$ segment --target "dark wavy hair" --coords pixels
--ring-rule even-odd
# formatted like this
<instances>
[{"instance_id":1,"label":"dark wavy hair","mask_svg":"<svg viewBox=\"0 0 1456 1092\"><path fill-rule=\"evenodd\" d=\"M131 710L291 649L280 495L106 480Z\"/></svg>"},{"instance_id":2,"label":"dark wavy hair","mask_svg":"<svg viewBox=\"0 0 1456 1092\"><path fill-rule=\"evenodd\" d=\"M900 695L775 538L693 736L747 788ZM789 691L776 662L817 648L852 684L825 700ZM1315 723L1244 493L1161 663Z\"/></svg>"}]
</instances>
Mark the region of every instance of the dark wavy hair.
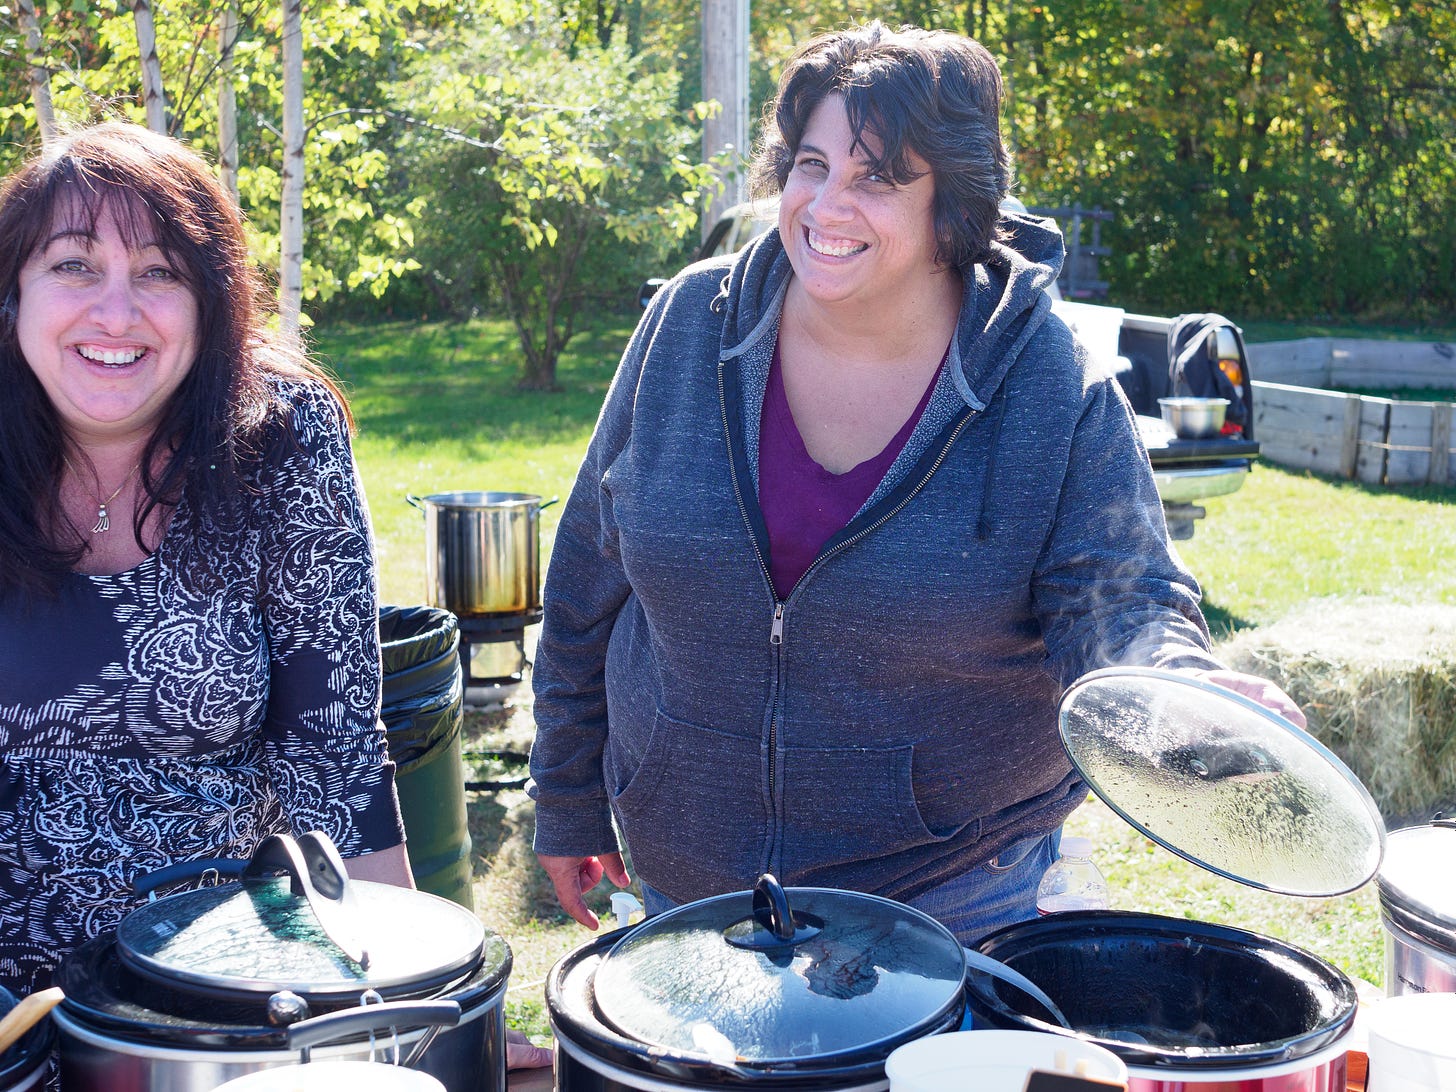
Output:
<instances>
[{"instance_id":1,"label":"dark wavy hair","mask_svg":"<svg viewBox=\"0 0 1456 1092\"><path fill-rule=\"evenodd\" d=\"M775 99L765 111L763 133L749 179L755 198L781 194L813 110L831 96L842 95L856 146L870 153L862 138L868 133L881 146L870 167L903 185L916 178L907 156L913 152L929 165L935 182L934 210L938 260L963 272L986 258L997 231L999 203L1011 184L1010 158L999 133L1002 77L994 59L982 45L959 34L908 27L892 30L878 21L814 37L795 52L781 75Z\"/></svg>"},{"instance_id":2,"label":"dark wavy hair","mask_svg":"<svg viewBox=\"0 0 1456 1092\"><path fill-rule=\"evenodd\" d=\"M66 440L58 415L21 352L17 331L20 271L63 219L94 227L103 216L112 216L128 245L156 242L198 301L198 350L195 362L167 405L142 457L144 497L132 529L140 544L144 521L159 504L173 505L186 496L194 519L224 520L247 495L246 469L250 461L290 438L270 375L312 376L326 383L344 405L340 392L293 341L268 332L266 324L274 303L271 288L248 254L242 215L205 160L182 143L133 124L109 122L65 134L28 161L0 187L0 388L6 392L0 403L0 592L51 590L84 554L84 542L70 542L58 528L59 491Z\"/></svg>"}]
</instances>

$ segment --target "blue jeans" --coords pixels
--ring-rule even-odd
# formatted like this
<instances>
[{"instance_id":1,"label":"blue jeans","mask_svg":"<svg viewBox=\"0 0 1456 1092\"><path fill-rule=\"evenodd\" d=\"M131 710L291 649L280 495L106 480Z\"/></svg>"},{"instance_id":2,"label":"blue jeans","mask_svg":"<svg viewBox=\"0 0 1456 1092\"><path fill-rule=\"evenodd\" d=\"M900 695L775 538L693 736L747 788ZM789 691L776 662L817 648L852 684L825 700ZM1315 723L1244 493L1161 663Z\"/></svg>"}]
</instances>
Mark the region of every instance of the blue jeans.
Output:
<instances>
[{"instance_id":1,"label":"blue jeans","mask_svg":"<svg viewBox=\"0 0 1456 1092\"><path fill-rule=\"evenodd\" d=\"M963 945L974 947L981 938L1000 927L1036 917L1036 892L1041 876L1058 856L1062 830L1058 828L1049 834L1032 836L1012 844L991 860L924 893L910 901L910 905L943 923ZM641 881L644 909L648 916L664 912L677 904Z\"/></svg>"}]
</instances>

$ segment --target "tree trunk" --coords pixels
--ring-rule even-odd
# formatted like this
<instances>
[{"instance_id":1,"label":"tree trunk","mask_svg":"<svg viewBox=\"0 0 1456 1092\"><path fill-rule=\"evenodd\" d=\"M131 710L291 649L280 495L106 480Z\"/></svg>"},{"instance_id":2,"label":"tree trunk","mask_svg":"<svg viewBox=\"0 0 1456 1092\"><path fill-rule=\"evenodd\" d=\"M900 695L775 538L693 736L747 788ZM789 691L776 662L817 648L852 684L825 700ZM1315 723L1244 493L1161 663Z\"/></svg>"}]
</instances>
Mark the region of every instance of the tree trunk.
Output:
<instances>
[{"instance_id":1,"label":"tree trunk","mask_svg":"<svg viewBox=\"0 0 1456 1092\"><path fill-rule=\"evenodd\" d=\"M236 99L233 78L233 52L238 32L238 21L236 4L230 1L224 6L219 27L219 66L217 92L218 98L218 134L219 164L221 180L237 205L239 201L237 176L238 168L238 155L236 121Z\"/></svg>"},{"instance_id":2,"label":"tree trunk","mask_svg":"<svg viewBox=\"0 0 1456 1092\"><path fill-rule=\"evenodd\" d=\"M299 327L302 295L304 156L302 0L284 0L282 42L284 76L283 139L283 158L281 182L280 267L280 319L285 333L296 333Z\"/></svg>"},{"instance_id":3,"label":"tree trunk","mask_svg":"<svg viewBox=\"0 0 1456 1092\"><path fill-rule=\"evenodd\" d=\"M749 0L704 0L702 7L702 82L704 99L716 101L722 106L720 112L704 121L702 152L705 162L729 149L733 153L720 178L724 186L705 211L701 225L703 238L726 209L744 199L744 168L748 152L748 78Z\"/></svg>"},{"instance_id":4,"label":"tree trunk","mask_svg":"<svg viewBox=\"0 0 1456 1092\"><path fill-rule=\"evenodd\" d=\"M56 122L50 93L49 72L43 63L43 40L33 0L19 0L18 10L20 27L25 31L27 53L30 64L28 75L33 103L43 144L50 143L55 136Z\"/></svg>"},{"instance_id":5,"label":"tree trunk","mask_svg":"<svg viewBox=\"0 0 1456 1092\"><path fill-rule=\"evenodd\" d=\"M133 0L133 11L142 70L143 98L147 127L157 133L166 133L166 102L163 87L161 68L156 46L155 29L150 0Z\"/></svg>"}]
</instances>

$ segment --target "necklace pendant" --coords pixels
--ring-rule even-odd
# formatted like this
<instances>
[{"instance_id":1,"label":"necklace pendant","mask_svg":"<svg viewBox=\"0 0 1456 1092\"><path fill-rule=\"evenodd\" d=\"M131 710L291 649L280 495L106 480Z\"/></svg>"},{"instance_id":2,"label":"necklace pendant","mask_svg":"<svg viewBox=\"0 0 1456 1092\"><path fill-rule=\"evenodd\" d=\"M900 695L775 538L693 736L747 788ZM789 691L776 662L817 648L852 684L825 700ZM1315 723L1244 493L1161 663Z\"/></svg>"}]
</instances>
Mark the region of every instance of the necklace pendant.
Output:
<instances>
[{"instance_id":1,"label":"necklace pendant","mask_svg":"<svg viewBox=\"0 0 1456 1092\"><path fill-rule=\"evenodd\" d=\"M96 534L102 533L109 530L110 523L106 505L104 503L98 505L98 516L96 524L92 527L92 532Z\"/></svg>"}]
</instances>

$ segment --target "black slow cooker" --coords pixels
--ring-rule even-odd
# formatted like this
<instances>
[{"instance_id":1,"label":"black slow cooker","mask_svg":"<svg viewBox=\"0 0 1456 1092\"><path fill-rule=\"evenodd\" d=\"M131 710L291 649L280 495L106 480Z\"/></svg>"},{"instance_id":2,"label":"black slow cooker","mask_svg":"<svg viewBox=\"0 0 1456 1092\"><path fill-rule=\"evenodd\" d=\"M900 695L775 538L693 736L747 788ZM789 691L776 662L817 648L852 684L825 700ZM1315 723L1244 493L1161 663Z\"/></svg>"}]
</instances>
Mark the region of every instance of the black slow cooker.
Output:
<instances>
[{"instance_id":1,"label":"black slow cooker","mask_svg":"<svg viewBox=\"0 0 1456 1092\"><path fill-rule=\"evenodd\" d=\"M556 1044L556 1092L591 1090L759 1087L783 1091L885 1089L884 1060L902 1042L960 1027L964 1011L965 955L952 934L937 921L910 907L875 896L821 888L782 888L772 876L763 876L753 890L687 903L635 926L602 936L558 961L547 980L546 997Z\"/></svg>"},{"instance_id":2,"label":"black slow cooker","mask_svg":"<svg viewBox=\"0 0 1456 1092\"><path fill-rule=\"evenodd\" d=\"M1226 925L1133 912L1102 910L1065 912L1001 928L981 941L979 951L1025 974L1044 990L1064 1013L1076 1034L1118 1054L1127 1064L1182 1072L1266 1065L1314 1055L1348 1033L1357 1015L1357 994L1348 977L1322 959L1279 940ZM968 986L969 1007L978 1025L1017 1030L1056 1031L1039 1004L972 970Z\"/></svg>"},{"instance_id":3,"label":"black slow cooker","mask_svg":"<svg viewBox=\"0 0 1456 1092\"><path fill-rule=\"evenodd\" d=\"M423 892L347 878L336 852L321 835L306 835L296 843L282 835L268 839L241 869L241 879L166 895L132 912L115 930L81 945L56 971L65 999L52 1014L58 1035L62 1082L68 1092L106 1092L123 1087L144 1092L208 1092L233 1077L300 1060L288 1032L306 1022L338 1028L338 1039L312 1051L316 1057L404 1062L438 1078L452 1092L505 1092L503 1001L513 957L508 945L459 904ZM230 863L213 861L196 866L221 871Z\"/></svg>"},{"instance_id":4,"label":"black slow cooker","mask_svg":"<svg viewBox=\"0 0 1456 1092\"><path fill-rule=\"evenodd\" d=\"M1353 984L1339 969L1293 945L1249 931L1183 918L1105 910L1060 913L1003 927L979 942L980 953L1015 969L1040 986L1067 1017L1070 1029L1056 1025L1036 1003L973 972L967 990L976 1025L1043 1031L1089 1039L1119 1055L1128 1066L1130 1092L1181 1092L1193 1086L1209 1092L1344 1092L1346 1041L1355 1021L1358 1000ZM1117 668L1089 673L1068 689L1059 706L1059 729L1069 757L1099 798L1137 829L1159 844L1210 872L1262 889L1294 895L1328 897L1356 889L1375 875L1384 849L1384 824L1367 791L1337 757L1301 729L1240 693L1190 675L1145 668Z\"/></svg>"}]
</instances>

